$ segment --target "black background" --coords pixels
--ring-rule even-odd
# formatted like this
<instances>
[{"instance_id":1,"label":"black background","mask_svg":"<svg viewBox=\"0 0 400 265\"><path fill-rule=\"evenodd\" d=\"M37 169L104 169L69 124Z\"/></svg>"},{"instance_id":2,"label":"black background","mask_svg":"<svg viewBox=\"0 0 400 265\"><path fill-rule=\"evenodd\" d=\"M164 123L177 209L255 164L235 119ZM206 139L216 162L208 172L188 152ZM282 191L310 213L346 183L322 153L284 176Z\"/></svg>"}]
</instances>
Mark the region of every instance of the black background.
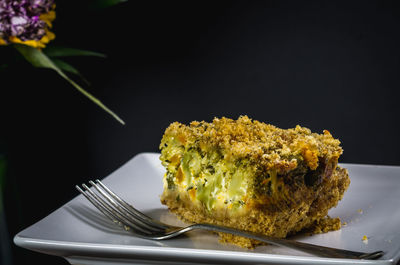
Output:
<instances>
[{"instance_id":1,"label":"black background","mask_svg":"<svg viewBox=\"0 0 400 265\"><path fill-rule=\"evenodd\" d=\"M385 1L288 1L195 1L181 2L131 1L103 10L95 10L80 1L58 1L54 31L57 37L53 44L98 51L109 55L106 59L85 57L68 59L91 83L89 90L125 120L126 126L121 125L79 93L70 85L50 70L34 69L25 62L1 72L1 137L8 161L7 184L5 203L10 238L24 228L36 222L77 195L74 185L95 178L105 177L139 152L158 152L158 145L165 128L173 121L210 120L214 117L224 116L236 119L240 114L284 128L294 127L299 124L318 132L327 129L342 142L344 152L340 162L400 165L399 108L400 66L400 9ZM13 247L14 264L68 264L62 259Z\"/></svg>"}]
</instances>

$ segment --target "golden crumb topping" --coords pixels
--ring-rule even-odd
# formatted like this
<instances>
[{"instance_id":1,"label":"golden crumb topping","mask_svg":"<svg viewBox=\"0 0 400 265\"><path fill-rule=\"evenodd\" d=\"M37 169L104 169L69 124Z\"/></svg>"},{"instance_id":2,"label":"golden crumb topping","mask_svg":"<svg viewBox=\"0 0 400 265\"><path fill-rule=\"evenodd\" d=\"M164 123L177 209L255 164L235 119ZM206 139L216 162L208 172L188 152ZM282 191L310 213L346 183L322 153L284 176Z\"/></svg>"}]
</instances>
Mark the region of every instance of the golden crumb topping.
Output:
<instances>
[{"instance_id":1,"label":"golden crumb topping","mask_svg":"<svg viewBox=\"0 0 400 265\"><path fill-rule=\"evenodd\" d=\"M281 129L269 124L250 119L246 116L240 116L236 121L228 118L214 118L212 123L194 121L187 126L177 122L172 123L165 131L164 139L172 136L175 140L180 142L184 146L196 146L204 151L218 148L226 160L233 159L247 158L251 161L255 161L268 169L276 170L280 173L284 173L294 169L301 163L305 163L311 170L315 170L324 159L337 160L342 153L339 140L333 138L329 131L324 130L322 134L313 133L307 128L298 125L294 128L288 129ZM162 140L160 148L166 143Z\"/></svg>"}]
</instances>

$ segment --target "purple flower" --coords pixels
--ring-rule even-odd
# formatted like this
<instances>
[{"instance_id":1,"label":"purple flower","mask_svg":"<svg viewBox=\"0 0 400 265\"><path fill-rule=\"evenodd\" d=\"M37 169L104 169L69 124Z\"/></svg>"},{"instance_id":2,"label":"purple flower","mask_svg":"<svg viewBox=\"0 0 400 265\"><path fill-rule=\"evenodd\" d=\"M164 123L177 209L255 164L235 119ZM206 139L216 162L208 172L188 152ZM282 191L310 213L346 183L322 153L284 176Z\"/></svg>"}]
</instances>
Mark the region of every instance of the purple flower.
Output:
<instances>
[{"instance_id":1,"label":"purple flower","mask_svg":"<svg viewBox=\"0 0 400 265\"><path fill-rule=\"evenodd\" d=\"M54 5L54 0L0 0L0 38L6 41L11 37L16 37L23 41L30 40L40 40L46 33L47 23L41 20L40 19L40 15L50 12Z\"/></svg>"}]
</instances>

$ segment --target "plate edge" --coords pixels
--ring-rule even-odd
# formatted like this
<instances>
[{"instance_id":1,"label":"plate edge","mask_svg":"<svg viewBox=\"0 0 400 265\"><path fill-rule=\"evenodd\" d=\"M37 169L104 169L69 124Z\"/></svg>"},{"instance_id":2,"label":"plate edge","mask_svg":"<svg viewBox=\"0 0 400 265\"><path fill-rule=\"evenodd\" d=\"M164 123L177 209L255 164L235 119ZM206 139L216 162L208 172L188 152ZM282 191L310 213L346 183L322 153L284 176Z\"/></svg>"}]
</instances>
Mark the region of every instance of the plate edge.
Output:
<instances>
[{"instance_id":1,"label":"plate edge","mask_svg":"<svg viewBox=\"0 0 400 265\"><path fill-rule=\"evenodd\" d=\"M47 254L63 257L94 257L109 258L130 259L134 258L145 261L147 260L152 261L168 258L172 261L176 260L185 261L194 261L202 263L217 262L260 262L265 263L274 262L274 264L338 264L361 264L394 265L394 259L386 260L363 260L341 259L331 258L295 256L241 252L216 250L194 249L189 248L185 249L168 247L168 248L148 246L144 247L134 247L130 246L86 243L64 242L48 240L39 240L18 236L14 236L14 243L25 248ZM121 252L115 254L114 249L119 249ZM103 255L97 255L100 250Z\"/></svg>"}]
</instances>

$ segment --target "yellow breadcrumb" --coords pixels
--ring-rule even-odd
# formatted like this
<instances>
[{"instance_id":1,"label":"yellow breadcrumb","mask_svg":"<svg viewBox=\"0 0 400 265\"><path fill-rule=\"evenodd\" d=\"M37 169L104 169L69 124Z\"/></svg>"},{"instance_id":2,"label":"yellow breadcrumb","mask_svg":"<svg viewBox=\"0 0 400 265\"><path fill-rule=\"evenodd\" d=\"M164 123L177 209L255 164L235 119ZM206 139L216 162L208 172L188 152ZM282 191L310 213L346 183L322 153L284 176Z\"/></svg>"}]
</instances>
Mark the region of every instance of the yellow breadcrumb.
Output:
<instances>
[{"instance_id":1,"label":"yellow breadcrumb","mask_svg":"<svg viewBox=\"0 0 400 265\"><path fill-rule=\"evenodd\" d=\"M217 147L225 151L224 155L224 159L236 159L247 156L265 166L267 169L272 168L276 169L283 173L291 170L297 167L297 161L287 159L295 155L301 155L303 159L312 170L315 170L319 164L318 157L329 157L337 160L343 151L340 145L340 141L333 138L329 131L324 130L323 134L312 133L309 129L298 125L295 128L286 130L278 128L272 125L263 123L255 120L253 121L246 116L241 116L237 121L226 118L215 118L212 123L192 121L189 127L177 122L172 123L166 130L165 134L175 138L185 146L189 146L197 142L200 148ZM160 144L161 149L165 141Z\"/></svg>"}]
</instances>

